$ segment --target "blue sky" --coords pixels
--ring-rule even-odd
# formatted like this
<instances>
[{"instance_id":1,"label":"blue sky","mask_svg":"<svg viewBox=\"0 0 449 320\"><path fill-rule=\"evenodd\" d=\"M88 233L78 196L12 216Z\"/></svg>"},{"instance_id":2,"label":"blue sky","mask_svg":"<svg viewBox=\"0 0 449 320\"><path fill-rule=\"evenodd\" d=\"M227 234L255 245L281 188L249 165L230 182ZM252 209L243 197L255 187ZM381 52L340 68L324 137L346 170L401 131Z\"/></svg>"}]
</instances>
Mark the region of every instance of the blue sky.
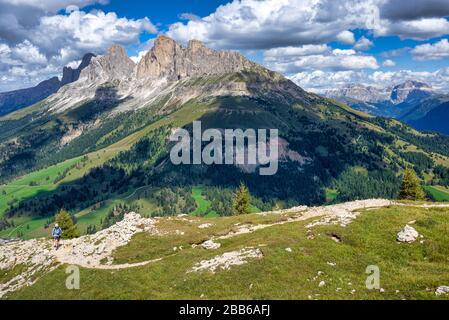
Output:
<instances>
[{"instance_id":1,"label":"blue sky","mask_svg":"<svg viewBox=\"0 0 449 320\"><path fill-rule=\"evenodd\" d=\"M199 39L211 47L221 50L238 50L251 59L289 77L299 85L311 91L320 91L353 83L380 86L389 86L410 79L426 82L439 91L449 92L449 20L449 0L408 0L406 7L402 1L390 0L281 0L167 0L163 1L119 0L17 0L12 3L7 0L0 0L0 92L31 86L52 76L60 76L63 65L76 66L84 53L91 52L102 55L113 42L123 45L136 62L150 49L154 38L161 34L165 34L184 44L191 38Z\"/></svg>"},{"instance_id":2,"label":"blue sky","mask_svg":"<svg viewBox=\"0 0 449 320\"><path fill-rule=\"evenodd\" d=\"M189 13L201 17L207 16L214 12L220 5L228 3L230 1L222 0L171 0L165 1L151 0L147 1L137 0L111 0L106 4L96 4L88 6L83 9L88 10L96 9L111 12L116 12L123 16L136 19L147 17L154 23L159 30L163 31L168 29L170 25L178 21L187 21L180 16L185 13ZM142 43L154 38L155 34L142 33L140 37L140 42ZM133 55L137 54L137 45L127 47L129 55Z\"/></svg>"}]
</instances>

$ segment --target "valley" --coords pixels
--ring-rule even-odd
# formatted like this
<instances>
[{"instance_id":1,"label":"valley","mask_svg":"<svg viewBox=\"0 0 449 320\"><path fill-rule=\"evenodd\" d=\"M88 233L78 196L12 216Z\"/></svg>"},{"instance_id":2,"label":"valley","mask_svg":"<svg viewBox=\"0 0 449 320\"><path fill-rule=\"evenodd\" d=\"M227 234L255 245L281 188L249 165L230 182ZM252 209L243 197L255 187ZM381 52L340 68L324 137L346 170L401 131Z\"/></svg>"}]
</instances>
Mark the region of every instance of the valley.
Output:
<instances>
[{"instance_id":1,"label":"valley","mask_svg":"<svg viewBox=\"0 0 449 320\"><path fill-rule=\"evenodd\" d=\"M8 301L47 300L132 300L150 315L162 313L166 318L235 318L304 313L308 300L314 315L328 310L335 317L338 308L316 308L315 300L449 300L449 34L449 0L415 0L404 3L398 0L216 0L212 1L64 0L0 0L0 304L5 314ZM107 308L76 308L78 315L123 311L122 301ZM404 318L415 311L409 307L397 309ZM65 316L69 310L65 306L58 314ZM12 312L22 311L14 302Z\"/></svg>"},{"instance_id":2,"label":"valley","mask_svg":"<svg viewBox=\"0 0 449 320\"><path fill-rule=\"evenodd\" d=\"M445 196L431 186L449 185L449 139L442 135L421 133L395 120L375 117L353 109L344 104L306 92L285 78L250 61L237 54L225 55L224 70L213 67L224 53L214 51L197 42L192 42L185 48L166 37L159 37L151 53L164 64L156 68L153 60L134 65L119 46L112 47L105 56L93 57L79 71L81 80L66 84L55 94L37 104L0 118L1 153L0 166L2 173L0 216L3 220L0 236L28 239L47 235L54 213L63 208L72 214L82 234L101 230L122 217L125 210L141 210L144 216L169 216L179 214L214 217L231 215L233 191L242 180L247 184L252 195L251 212L286 208L297 205L314 205L378 197L394 199L399 189L401 171L408 166L413 166L427 187L429 199L445 200ZM176 127L192 130L192 121L202 121L202 128L278 128L282 141L279 174L264 179L233 166L175 166L168 160L169 131ZM202 59L203 55L208 55L210 70L204 69L207 74L197 78L197 70L190 70L183 59ZM76 127L79 133L66 140ZM74 101L64 105L70 95ZM133 75L132 66L136 69L139 76ZM172 69L176 62L180 70Z\"/></svg>"}]
</instances>

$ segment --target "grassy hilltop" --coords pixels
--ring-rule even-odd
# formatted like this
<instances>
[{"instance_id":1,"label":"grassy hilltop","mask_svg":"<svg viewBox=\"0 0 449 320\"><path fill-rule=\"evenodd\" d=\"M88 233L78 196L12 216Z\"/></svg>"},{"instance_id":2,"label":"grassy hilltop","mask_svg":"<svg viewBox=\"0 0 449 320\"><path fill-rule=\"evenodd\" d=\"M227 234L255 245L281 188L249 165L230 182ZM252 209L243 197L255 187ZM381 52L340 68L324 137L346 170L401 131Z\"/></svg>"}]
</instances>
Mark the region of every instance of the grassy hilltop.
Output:
<instances>
[{"instance_id":1,"label":"grassy hilltop","mask_svg":"<svg viewBox=\"0 0 449 320\"><path fill-rule=\"evenodd\" d=\"M128 245L118 248L114 253L114 264L135 263L156 259L160 260L141 267L115 270L98 270L81 268L80 290L69 291L65 287L66 274L64 265L39 279L36 284L9 295L8 299L238 299L445 299L448 297L435 295L436 287L449 284L448 248L449 236L449 209L391 206L374 210L360 210L360 215L346 227L332 224L304 227L317 218L280 224L296 214L277 214L225 217L212 220L198 217L164 218L157 221L157 228L164 234L154 235L143 233L136 234ZM198 262L211 259L224 253L250 247L260 248L263 258L248 258L246 264L231 266L229 270L187 272ZM214 236L226 235L240 225L255 225L276 224L266 228L216 241L222 245L218 250L206 250L199 247L193 248L191 244L198 244ZM423 238L411 244L397 243L396 235L410 220L415 220L414 226ZM368 290L364 284L368 276L365 272L368 265L377 265L380 269L380 283L382 290ZM210 228L201 229L197 227L205 223L213 223ZM2 282L11 275L3 273L0 278Z\"/></svg>"}]
</instances>

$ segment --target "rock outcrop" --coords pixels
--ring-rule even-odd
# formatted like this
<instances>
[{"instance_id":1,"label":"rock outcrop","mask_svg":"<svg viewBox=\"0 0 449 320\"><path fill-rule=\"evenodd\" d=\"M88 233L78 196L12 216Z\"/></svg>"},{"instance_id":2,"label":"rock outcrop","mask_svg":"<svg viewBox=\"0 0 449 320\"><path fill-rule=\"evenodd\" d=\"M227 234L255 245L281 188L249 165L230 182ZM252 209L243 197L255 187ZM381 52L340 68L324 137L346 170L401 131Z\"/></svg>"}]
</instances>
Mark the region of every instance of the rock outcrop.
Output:
<instances>
[{"instance_id":1,"label":"rock outcrop","mask_svg":"<svg viewBox=\"0 0 449 320\"><path fill-rule=\"evenodd\" d=\"M415 242L419 236L419 233L412 227L408 225L406 225L403 230L400 231L397 235L397 241L401 242L410 243Z\"/></svg>"},{"instance_id":2,"label":"rock outcrop","mask_svg":"<svg viewBox=\"0 0 449 320\"><path fill-rule=\"evenodd\" d=\"M391 95L391 99L394 104L399 104L404 102L408 100L413 100L422 99L429 96L433 91L430 85L421 82L409 80L405 82L396 86L392 90Z\"/></svg>"},{"instance_id":3,"label":"rock outcrop","mask_svg":"<svg viewBox=\"0 0 449 320\"><path fill-rule=\"evenodd\" d=\"M189 270L188 273L195 272L205 271L209 271L213 273L218 269L225 270L229 270L233 266L242 265L248 263L248 259L259 259L263 258L263 252L258 248L254 248L250 247L248 248L244 248L238 251L227 252L221 255L209 260L204 260L198 263Z\"/></svg>"},{"instance_id":4,"label":"rock outcrop","mask_svg":"<svg viewBox=\"0 0 449 320\"><path fill-rule=\"evenodd\" d=\"M80 64L76 69L72 69L71 67L64 67L63 70L63 75L61 81L61 86L77 81L79 78L82 70L89 66L89 65L91 61L95 56L94 54L90 53L89 53L85 55L84 56L81 63Z\"/></svg>"},{"instance_id":5,"label":"rock outcrop","mask_svg":"<svg viewBox=\"0 0 449 320\"><path fill-rule=\"evenodd\" d=\"M165 77L171 80L177 80L193 76L223 74L241 71L255 66L255 64L247 59L241 54L236 52L218 51L205 47L202 42L195 40L189 41L187 48L182 47L181 45L172 39L165 36L161 36L155 40L154 46L142 59L138 64L136 74L138 78L158 78Z\"/></svg>"},{"instance_id":6,"label":"rock outcrop","mask_svg":"<svg viewBox=\"0 0 449 320\"><path fill-rule=\"evenodd\" d=\"M0 298L6 294L17 290L24 286L31 285L38 279L37 274L42 275L55 269L61 264L75 265L87 268L112 269L121 269L120 265L113 266L112 252L117 248L125 245L130 241L134 234L141 232L146 232L157 234L154 219L146 219L135 213L130 213L125 215L124 219L116 224L93 235L88 235L75 239L62 241L62 246L57 250L53 250L51 240L43 239L36 239L25 241L6 242L0 245L0 270L12 270L19 267L22 270L17 275L5 283L0 283ZM125 265L125 267L132 267L132 265Z\"/></svg>"},{"instance_id":7,"label":"rock outcrop","mask_svg":"<svg viewBox=\"0 0 449 320\"><path fill-rule=\"evenodd\" d=\"M118 45L113 45L108 51L106 55L92 58L89 64L85 69L81 71L80 78L81 78L90 82L96 82L100 83L115 80L125 80L131 78L133 75L135 64L127 55L125 49Z\"/></svg>"},{"instance_id":8,"label":"rock outcrop","mask_svg":"<svg viewBox=\"0 0 449 320\"><path fill-rule=\"evenodd\" d=\"M220 248L221 246L221 244L219 243L217 243L212 240L207 240L201 244L201 247L207 250L215 250Z\"/></svg>"},{"instance_id":9,"label":"rock outcrop","mask_svg":"<svg viewBox=\"0 0 449 320\"><path fill-rule=\"evenodd\" d=\"M325 91L323 95L333 98L339 98L343 97L360 101L373 103L382 102L390 100L391 92L391 88L381 88L370 86L366 86L362 84L348 84L343 87L339 88L331 89Z\"/></svg>"},{"instance_id":10,"label":"rock outcrop","mask_svg":"<svg viewBox=\"0 0 449 320\"><path fill-rule=\"evenodd\" d=\"M390 104L390 106L400 104L408 100L412 100L421 99L429 96L434 91L430 85L416 81L410 80L392 87L380 87L368 86L361 84L349 84L344 87L326 90L323 95L333 98L346 98L368 103L377 103Z\"/></svg>"},{"instance_id":11,"label":"rock outcrop","mask_svg":"<svg viewBox=\"0 0 449 320\"><path fill-rule=\"evenodd\" d=\"M289 80L278 73L269 70L247 59L239 53L226 51L217 51L206 47L199 41L191 40L186 48L167 36L161 36L156 39L153 47L141 60L137 65L127 56L123 48L115 45L109 49L106 55L92 58L89 65L81 72L79 80L60 89L57 93L46 100L50 112L59 113L74 107L81 105L87 101L97 100L104 87L110 88L109 93L113 94L114 99L110 105L117 105L109 112L117 113L139 109L164 101L164 106L157 106L161 112L165 112L164 107L171 108L175 105L181 105L192 99L199 99L223 96L242 96L275 99L280 103L286 104L301 101L307 106L316 97L308 94ZM109 99L103 94L101 98L103 102ZM188 80L200 77L203 81Z\"/></svg>"},{"instance_id":12,"label":"rock outcrop","mask_svg":"<svg viewBox=\"0 0 449 320\"><path fill-rule=\"evenodd\" d=\"M441 286L437 288L435 292L436 296L446 295L449 294L449 286Z\"/></svg>"}]
</instances>

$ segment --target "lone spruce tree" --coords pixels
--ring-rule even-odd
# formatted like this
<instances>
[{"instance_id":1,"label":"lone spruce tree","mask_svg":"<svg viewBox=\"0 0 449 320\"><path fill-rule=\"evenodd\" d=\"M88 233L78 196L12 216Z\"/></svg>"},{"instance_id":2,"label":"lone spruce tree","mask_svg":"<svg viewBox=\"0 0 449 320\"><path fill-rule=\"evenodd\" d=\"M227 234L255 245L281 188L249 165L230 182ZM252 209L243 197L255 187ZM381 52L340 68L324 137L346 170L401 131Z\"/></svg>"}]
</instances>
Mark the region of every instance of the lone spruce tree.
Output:
<instances>
[{"instance_id":1,"label":"lone spruce tree","mask_svg":"<svg viewBox=\"0 0 449 320\"><path fill-rule=\"evenodd\" d=\"M56 214L55 218L55 222L58 223L63 232L62 234L62 238L65 239L72 239L78 237L80 235L76 225L74 223L72 218L68 212L63 209L61 209L58 214Z\"/></svg>"},{"instance_id":2,"label":"lone spruce tree","mask_svg":"<svg viewBox=\"0 0 449 320\"><path fill-rule=\"evenodd\" d=\"M244 183L242 182L236 192L234 200L233 211L234 215L238 215L249 214L250 212L250 194L248 189Z\"/></svg>"},{"instance_id":3,"label":"lone spruce tree","mask_svg":"<svg viewBox=\"0 0 449 320\"><path fill-rule=\"evenodd\" d=\"M419 179L413 169L408 166L405 170L401 187L399 195L399 199L404 200L422 200L426 197L420 183Z\"/></svg>"}]
</instances>

